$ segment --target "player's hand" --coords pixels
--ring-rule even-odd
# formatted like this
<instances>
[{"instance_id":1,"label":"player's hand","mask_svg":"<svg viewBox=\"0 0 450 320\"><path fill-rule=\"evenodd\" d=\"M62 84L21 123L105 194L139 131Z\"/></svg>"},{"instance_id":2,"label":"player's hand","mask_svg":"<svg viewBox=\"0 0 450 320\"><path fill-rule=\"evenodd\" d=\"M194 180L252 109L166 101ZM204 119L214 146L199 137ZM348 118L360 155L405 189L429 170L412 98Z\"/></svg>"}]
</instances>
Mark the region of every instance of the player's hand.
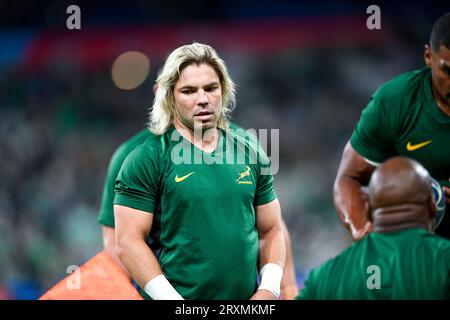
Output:
<instances>
[{"instance_id":1,"label":"player's hand","mask_svg":"<svg viewBox=\"0 0 450 320\"><path fill-rule=\"evenodd\" d=\"M360 229L356 229L352 227L352 236L355 241L357 241L361 239L368 234L373 231L373 225L371 221L367 221L364 226Z\"/></svg>"},{"instance_id":2,"label":"player's hand","mask_svg":"<svg viewBox=\"0 0 450 320\"><path fill-rule=\"evenodd\" d=\"M299 290L297 285L296 284L292 284L281 288L280 300L293 300L299 294Z\"/></svg>"},{"instance_id":3,"label":"player's hand","mask_svg":"<svg viewBox=\"0 0 450 320\"><path fill-rule=\"evenodd\" d=\"M252 300L277 300L274 294L267 290L263 289L258 289L256 293L249 299Z\"/></svg>"},{"instance_id":4,"label":"player's hand","mask_svg":"<svg viewBox=\"0 0 450 320\"><path fill-rule=\"evenodd\" d=\"M446 203L449 204L450 204L450 188L445 186L443 186L443 189L445 193L446 199ZM449 180L450 182L450 179Z\"/></svg>"},{"instance_id":5,"label":"player's hand","mask_svg":"<svg viewBox=\"0 0 450 320\"><path fill-rule=\"evenodd\" d=\"M369 233L373 231L373 225L371 221L369 220L370 210L369 199L368 188L366 187L361 187L361 195L364 202L364 207L362 216L364 221L365 220L366 220L365 224L360 228L357 228L353 225L350 226L351 231L351 235L354 241L357 241L361 239ZM361 222L358 223L361 224Z\"/></svg>"}]
</instances>

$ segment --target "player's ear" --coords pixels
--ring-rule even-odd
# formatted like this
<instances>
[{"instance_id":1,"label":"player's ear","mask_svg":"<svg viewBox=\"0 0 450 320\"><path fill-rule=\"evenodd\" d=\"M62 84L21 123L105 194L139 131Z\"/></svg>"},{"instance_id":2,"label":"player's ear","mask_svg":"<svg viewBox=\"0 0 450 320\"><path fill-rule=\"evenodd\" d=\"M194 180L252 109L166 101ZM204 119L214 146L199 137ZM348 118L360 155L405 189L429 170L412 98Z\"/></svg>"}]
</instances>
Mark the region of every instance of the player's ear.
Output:
<instances>
[{"instance_id":1,"label":"player's ear","mask_svg":"<svg viewBox=\"0 0 450 320\"><path fill-rule=\"evenodd\" d=\"M428 67L431 67L431 54L432 56L431 47L430 49L429 45L425 45L424 52L424 58L425 62Z\"/></svg>"}]
</instances>

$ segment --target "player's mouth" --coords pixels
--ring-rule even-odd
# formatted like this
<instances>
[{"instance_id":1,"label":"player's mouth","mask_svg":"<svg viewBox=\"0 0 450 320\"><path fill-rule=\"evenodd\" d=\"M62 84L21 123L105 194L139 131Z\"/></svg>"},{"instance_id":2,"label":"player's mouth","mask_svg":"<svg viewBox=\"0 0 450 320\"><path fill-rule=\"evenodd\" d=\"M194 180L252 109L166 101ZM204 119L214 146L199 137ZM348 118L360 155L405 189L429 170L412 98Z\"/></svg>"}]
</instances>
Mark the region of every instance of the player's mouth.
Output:
<instances>
[{"instance_id":1,"label":"player's mouth","mask_svg":"<svg viewBox=\"0 0 450 320\"><path fill-rule=\"evenodd\" d=\"M210 120L212 118L214 114L212 112L206 111L202 111L198 113L193 117L197 120L202 121Z\"/></svg>"}]
</instances>

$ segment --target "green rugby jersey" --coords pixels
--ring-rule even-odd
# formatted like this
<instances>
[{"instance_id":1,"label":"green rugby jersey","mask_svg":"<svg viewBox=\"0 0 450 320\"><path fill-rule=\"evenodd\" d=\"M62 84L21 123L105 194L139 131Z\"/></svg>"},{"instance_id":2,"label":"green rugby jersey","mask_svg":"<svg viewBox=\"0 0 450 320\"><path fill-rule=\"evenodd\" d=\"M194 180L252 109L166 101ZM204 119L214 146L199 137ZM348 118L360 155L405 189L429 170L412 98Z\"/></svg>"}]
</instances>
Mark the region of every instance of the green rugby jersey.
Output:
<instances>
[{"instance_id":1,"label":"green rugby jersey","mask_svg":"<svg viewBox=\"0 0 450 320\"><path fill-rule=\"evenodd\" d=\"M450 117L441 111L433 98L431 86L431 68L425 68L403 74L384 84L377 90L364 110L358 123L355 128L350 140L352 147L363 157L371 162L380 163L393 156L403 156L415 159L421 163L440 184L450 187L450 129ZM438 228L437 232L450 238L450 206L448 206L444 220Z\"/></svg>"},{"instance_id":2,"label":"green rugby jersey","mask_svg":"<svg viewBox=\"0 0 450 320\"><path fill-rule=\"evenodd\" d=\"M104 226L115 227L114 216L113 203L115 195L115 182L120 169L126 157L139 145L152 135L151 131L146 128L133 136L121 144L112 155L108 168L104 185L98 219L98 222ZM239 133L244 131L244 129L235 123L230 123L229 128ZM253 141L256 143L256 136Z\"/></svg>"},{"instance_id":3,"label":"green rugby jersey","mask_svg":"<svg viewBox=\"0 0 450 320\"><path fill-rule=\"evenodd\" d=\"M160 137L153 135L131 152L124 162L116 180L116 195L113 203L153 213L159 203L161 207L161 228L160 241L163 247L158 260L166 277L178 292L186 299L249 299L256 289L258 240L254 207L271 202L276 198L272 174L261 174L270 169L270 162L253 139L246 139L232 130L222 131L216 150L209 154L202 151L184 139L173 127Z\"/></svg>"},{"instance_id":4,"label":"green rugby jersey","mask_svg":"<svg viewBox=\"0 0 450 320\"><path fill-rule=\"evenodd\" d=\"M434 235L423 229L409 229L403 231L388 233L372 233L355 243L339 255L311 271L297 299L341 300L368 299L450 299L450 240ZM378 280L373 277L379 276Z\"/></svg>"},{"instance_id":5,"label":"green rugby jersey","mask_svg":"<svg viewBox=\"0 0 450 320\"><path fill-rule=\"evenodd\" d=\"M148 129L144 129L128 140L124 142L117 148L112 157L109 164L105 180L98 220L100 224L111 227L115 227L114 218L113 203L115 195L115 181L123 162L130 152L147 139L152 134Z\"/></svg>"}]
</instances>

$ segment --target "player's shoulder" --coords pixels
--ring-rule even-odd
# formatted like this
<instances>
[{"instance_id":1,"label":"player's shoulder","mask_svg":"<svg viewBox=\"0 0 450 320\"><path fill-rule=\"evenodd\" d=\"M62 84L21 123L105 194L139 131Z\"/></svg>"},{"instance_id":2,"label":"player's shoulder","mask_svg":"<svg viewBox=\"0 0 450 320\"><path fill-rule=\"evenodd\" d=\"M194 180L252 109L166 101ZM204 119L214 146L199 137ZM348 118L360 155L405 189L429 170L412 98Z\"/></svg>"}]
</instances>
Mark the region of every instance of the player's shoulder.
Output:
<instances>
[{"instance_id":1,"label":"player's shoulder","mask_svg":"<svg viewBox=\"0 0 450 320\"><path fill-rule=\"evenodd\" d=\"M343 269L345 265L359 263L359 260L364 256L360 253L367 250L367 248L373 240L371 239L373 234L369 234L369 235L357 241L352 242L349 246L332 258L327 261L327 262L323 264L323 269L321 272L325 273L330 272L333 270L338 270Z\"/></svg>"},{"instance_id":2,"label":"player's shoulder","mask_svg":"<svg viewBox=\"0 0 450 320\"><path fill-rule=\"evenodd\" d=\"M233 141L236 145L238 149L249 150L251 154L256 156L260 164L269 164L269 159L258 138L258 132L254 129L248 129L241 126L235 123L231 123L226 131L227 137Z\"/></svg>"},{"instance_id":3,"label":"player's shoulder","mask_svg":"<svg viewBox=\"0 0 450 320\"><path fill-rule=\"evenodd\" d=\"M127 159L134 159L143 157L146 158L154 158L159 157L162 152L164 151L164 147L166 143L166 134L160 135L156 135L146 128L134 141L140 143L127 144L128 154L126 155Z\"/></svg>"},{"instance_id":4,"label":"player's shoulder","mask_svg":"<svg viewBox=\"0 0 450 320\"><path fill-rule=\"evenodd\" d=\"M144 129L130 138L120 144L117 148L115 152L115 155L119 155L126 154L126 155L136 148L139 145L147 139L151 134L151 133L148 129Z\"/></svg>"},{"instance_id":5,"label":"player's shoulder","mask_svg":"<svg viewBox=\"0 0 450 320\"><path fill-rule=\"evenodd\" d=\"M415 97L420 89L422 85L424 80L430 73L430 68L426 67L421 69L420 69L403 73L388 81L381 85L376 91L373 96L374 98L392 100L392 99L397 100L395 99L403 100Z\"/></svg>"},{"instance_id":6,"label":"player's shoulder","mask_svg":"<svg viewBox=\"0 0 450 320\"><path fill-rule=\"evenodd\" d=\"M147 129L144 129L130 138L120 144L115 150L111 159L111 164L117 164L121 165L121 164L127 156L151 134Z\"/></svg>"},{"instance_id":7,"label":"player's shoulder","mask_svg":"<svg viewBox=\"0 0 450 320\"><path fill-rule=\"evenodd\" d=\"M256 130L254 129L247 129L235 123L230 123L226 131L227 136L232 138L236 140L236 143L244 144L248 147L250 147L254 149L256 149L260 147L258 139Z\"/></svg>"},{"instance_id":8,"label":"player's shoulder","mask_svg":"<svg viewBox=\"0 0 450 320\"><path fill-rule=\"evenodd\" d=\"M434 250L440 251L446 253L450 259L450 240L439 235L430 233L425 233L427 234L423 234L423 236L428 243L430 247Z\"/></svg>"},{"instance_id":9,"label":"player's shoulder","mask_svg":"<svg viewBox=\"0 0 450 320\"><path fill-rule=\"evenodd\" d=\"M337 254L333 257L324 262L320 265L311 271L310 276L318 280L320 279L321 281L325 278L328 278L328 275L331 274L342 267L342 264L345 264L349 257L355 249L353 248L359 244L355 241L352 245L341 252Z\"/></svg>"},{"instance_id":10,"label":"player's shoulder","mask_svg":"<svg viewBox=\"0 0 450 320\"><path fill-rule=\"evenodd\" d=\"M161 135L157 135L151 132L143 139L143 141L133 150L141 150L141 152L161 152L164 148L166 138L166 134Z\"/></svg>"},{"instance_id":11,"label":"player's shoulder","mask_svg":"<svg viewBox=\"0 0 450 320\"><path fill-rule=\"evenodd\" d=\"M421 241L417 245L421 250L417 247L416 251L432 253L432 256L436 259L434 262L435 264L439 264L443 263L448 266L450 271L450 240L439 235L428 232L422 231L421 236Z\"/></svg>"},{"instance_id":12,"label":"player's shoulder","mask_svg":"<svg viewBox=\"0 0 450 320\"><path fill-rule=\"evenodd\" d=\"M334 279L335 278L329 275L334 275L341 270L339 261L341 260L341 255L343 254L338 255L324 262L310 271L306 280L305 285L308 289L308 294L313 293L313 296L305 298L317 299L319 294L321 299L326 298L324 295L324 291L327 291L326 288L329 288Z\"/></svg>"}]
</instances>

